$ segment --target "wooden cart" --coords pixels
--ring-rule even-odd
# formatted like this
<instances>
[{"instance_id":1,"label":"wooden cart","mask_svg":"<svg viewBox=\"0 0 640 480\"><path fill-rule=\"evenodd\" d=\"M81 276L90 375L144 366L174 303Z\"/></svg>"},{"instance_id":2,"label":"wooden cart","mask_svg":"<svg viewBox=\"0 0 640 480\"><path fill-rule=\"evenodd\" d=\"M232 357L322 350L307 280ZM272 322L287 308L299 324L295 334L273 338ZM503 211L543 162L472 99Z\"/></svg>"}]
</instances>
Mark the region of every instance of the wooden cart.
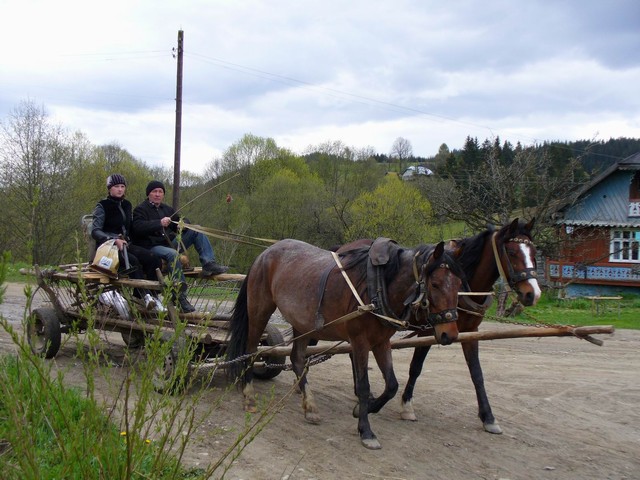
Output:
<instances>
[{"instance_id":1,"label":"wooden cart","mask_svg":"<svg viewBox=\"0 0 640 480\"><path fill-rule=\"evenodd\" d=\"M197 343L196 354L191 368L205 368L209 365L220 364L224 357L231 309L240 285L245 276L237 274L223 274L215 277L203 278L200 266L184 272L189 285L187 293L190 302L197 308L193 313L180 313L171 301L164 300L164 312L147 310L142 300L134 295L134 289L145 289L159 296L172 297L161 274L158 281L138 280L123 278L115 279L89 269L87 264L71 264L49 269L34 268L38 287L46 292L50 305L40 306L31 312L26 330L27 338L33 352L47 358L54 358L60 349L63 334L81 333L90 328L111 332L119 332L127 348L138 348L143 346L146 338L158 331L168 340L176 343L165 358L164 366L157 372L155 381L157 390L165 390L173 387L166 383L173 377L173 370L184 341L189 340ZM281 373L285 357L269 355L259 359L256 363L255 374L258 379L269 379ZM284 345L283 331L277 325L269 323L260 345L267 346ZM175 332L178 324L184 338L180 341L175 341Z\"/></svg>"}]
</instances>

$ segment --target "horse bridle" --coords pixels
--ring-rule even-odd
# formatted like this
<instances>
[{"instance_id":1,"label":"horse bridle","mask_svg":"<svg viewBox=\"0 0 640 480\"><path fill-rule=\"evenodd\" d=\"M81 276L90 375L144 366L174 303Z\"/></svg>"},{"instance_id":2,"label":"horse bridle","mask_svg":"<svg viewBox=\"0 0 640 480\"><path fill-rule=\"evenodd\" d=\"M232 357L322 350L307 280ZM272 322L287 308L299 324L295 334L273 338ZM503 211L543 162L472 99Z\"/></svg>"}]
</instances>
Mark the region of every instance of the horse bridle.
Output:
<instances>
[{"instance_id":1,"label":"horse bridle","mask_svg":"<svg viewBox=\"0 0 640 480\"><path fill-rule=\"evenodd\" d=\"M510 288L516 290L518 283L531 279L537 279L537 272L535 267L531 268L525 268L522 270L515 270L509 258L506 248L506 243L516 243L534 246L533 242L531 240L514 237L507 240L502 243L501 253L503 253L507 265L509 276L505 275L500 258L496 242L497 231L492 237L492 246L498 270L501 278L503 278Z\"/></svg>"},{"instance_id":2,"label":"horse bridle","mask_svg":"<svg viewBox=\"0 0 640 480\"><path fill-rule=\"evenodd\" d=\"M418 269L417 259L421 252L416 252L413 259L413 271L417 287L415 297L413 301L406 299L405 306L410 302L411 308L417 318L422 317L427 319L427 323L419 325L412 325L412 328L419 330L426 330L439 324L450 323L458 320L457 308L446 309L436 313L430 312L426 283L426 273L428 262L428 258ZM449 265L444 261L436 268L443 268L450 269Z\"/></svg>"}]
</instances>

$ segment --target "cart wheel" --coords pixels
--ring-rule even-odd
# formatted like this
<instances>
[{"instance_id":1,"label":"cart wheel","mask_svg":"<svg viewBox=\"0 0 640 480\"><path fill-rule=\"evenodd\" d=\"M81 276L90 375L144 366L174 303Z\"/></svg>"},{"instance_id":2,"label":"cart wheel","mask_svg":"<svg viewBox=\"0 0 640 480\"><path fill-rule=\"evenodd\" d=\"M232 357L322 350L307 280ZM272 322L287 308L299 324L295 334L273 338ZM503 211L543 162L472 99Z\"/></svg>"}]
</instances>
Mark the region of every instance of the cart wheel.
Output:
<instances>
[{"instance_id":1,"label":"cart wheel","mask_svg":"<svg viewBox=\"0 0 640 480\"><path fill-rule=\"evenodd\" d=\"M162 342L173 342L171 348L164 358L162 364L156 368L153 374L153 381L154 389L159 393L165 393L176 394L180 393L185 389L189 382L191 370L188 366L185 372L178 372L178 364L180 356L187 349L187 343L184 337L180 337L175 340L171 334L164 334Z\"/></svg>"},{"instance_id":2,"label":"cart wheel","mask_svg":"<svg viewBox=\"0 0 640 480\"><path fill-rule=\"evenodd\" d=\"M48 359L53 358L57 353L60 347L61 341L61 328L59 319L54 308L35 308L29 319L27 327L27 339L33 353Z\"/></svg>"},{"instance_id":3,"label":"cart wheel","mask_svg":"<svg viewBox=\"0 0 640 480\"><path fill-rule=\"evenodd\" d=\"M263 380L268 380L273 378L280 374L286 361L286 356L277 357L273 356L257 356L256 361L261 363L261 365L255 365L253 369L253 375L257 378ZM274 346L284 344L284 338L279 328L272 324L268 324L265 332L267 337L259 343L262 346Z\"/></svg>"},{"instance_id":4,"label":"cart wheel","mask_svg":"<svg viewBox=\"0 0 640 480\"><path fill-rule=\"evenodd\" d=\"M121 333L123 341L127 347L131 349L138 348L144 346L146 336L144 331L136 330L132 330L126 331L122 331Z\"/></svg>"}]
</instances>

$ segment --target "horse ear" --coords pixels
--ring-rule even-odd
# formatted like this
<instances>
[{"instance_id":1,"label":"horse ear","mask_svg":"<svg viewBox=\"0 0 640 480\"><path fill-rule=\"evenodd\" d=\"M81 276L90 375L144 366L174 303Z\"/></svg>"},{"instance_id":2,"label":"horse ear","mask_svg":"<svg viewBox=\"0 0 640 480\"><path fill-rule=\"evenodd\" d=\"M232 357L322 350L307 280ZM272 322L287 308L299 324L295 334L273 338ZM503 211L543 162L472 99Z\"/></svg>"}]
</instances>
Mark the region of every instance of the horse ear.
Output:
<instances>
[{"instance_id":1,"label":"horse ear","mask_svg":"<svg viewBox=\"0 0 640 480\"><path fill-rule=\"evenodd\" d=\"M445 244L442 240L441 242L437 244L434 251L433 256L434 259L440 258L444 253L444 246Z\"/></svg>"},{"instance_id":2,"label":"horse ear","mask_svg":"<svg viewBox=\"0 0 640 480\"><path fill-rule=\"evenodd\" d=\"M519 224L519 219L517 216L511 223L508 230L509 231L509 235L513 235L517 232Z\"/></svg>"},{"instance_id":3,"label":"horse ear","mask_svg":"<svg viewBox=\"0 0 640 480\"><path fill-rule=\"evenodd\" d=\"M527 232L531 232L534 226L536 218L534 216L525 226Z\"/></svg>"}]
</instances>

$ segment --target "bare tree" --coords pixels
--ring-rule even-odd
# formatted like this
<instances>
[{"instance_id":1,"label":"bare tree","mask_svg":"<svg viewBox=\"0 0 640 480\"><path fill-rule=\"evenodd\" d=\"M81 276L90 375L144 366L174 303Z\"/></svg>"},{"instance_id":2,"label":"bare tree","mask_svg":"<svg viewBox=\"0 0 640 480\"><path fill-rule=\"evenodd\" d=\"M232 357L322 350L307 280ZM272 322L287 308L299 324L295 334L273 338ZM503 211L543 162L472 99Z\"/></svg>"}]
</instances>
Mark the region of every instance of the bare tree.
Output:
<instances>
[{"instance_id":1,"label":"bare tree","mask_svg":"<svg viewBox=\"0 0 640 480\"><path fill-rule=\"evenodd\" d=\"M587 176L573 173L580 170L578 159L572 159L559 170L545 150L532 148L518 151L511 162L503 162L492 149L483 163L473 170L457 173L458 180L452 177L435 179L420 183L424 193L430 201L438 217L464 222L476 232L485 228L487 224L504 224L516 216L527 218L536 217L537 231L541 231L552 225L551 215L560 204L572 202L578 190L587 180Z\"/></svg>"},{"instance_id":2,"label":"bare tree","mask_svg":"<svg viewBox=\"0 0 640 480\"><path fill-rule=\"evenodd\" d=\"M409 140L402 137L398 137L394 142L391 149L390 156L393 159L397 159L399 166L399 173L402 174L404 169L403 168L403 163L408 161L413 155L412 146Z\"/></svg>"},{"instance_id":3,"label":"bare tree","mask_svg":"<svg viewBox=\"0 0 640 480\"><path fill-rule=\"evenodd\" d=\"M0 157L2 161L0 171L5 227L12 235L11 247L17 252L16 258L31 257L34 262L41 264L55 263L60 253L61 244L69 240L71 232L77 229L77 218L61 217L60 212L69 212L68 184L73 163L74 148L62 127L50 124L45 110L25 100L10 115L8 121L2 123L0 134Z\"/></svg>"}]
</instances>

